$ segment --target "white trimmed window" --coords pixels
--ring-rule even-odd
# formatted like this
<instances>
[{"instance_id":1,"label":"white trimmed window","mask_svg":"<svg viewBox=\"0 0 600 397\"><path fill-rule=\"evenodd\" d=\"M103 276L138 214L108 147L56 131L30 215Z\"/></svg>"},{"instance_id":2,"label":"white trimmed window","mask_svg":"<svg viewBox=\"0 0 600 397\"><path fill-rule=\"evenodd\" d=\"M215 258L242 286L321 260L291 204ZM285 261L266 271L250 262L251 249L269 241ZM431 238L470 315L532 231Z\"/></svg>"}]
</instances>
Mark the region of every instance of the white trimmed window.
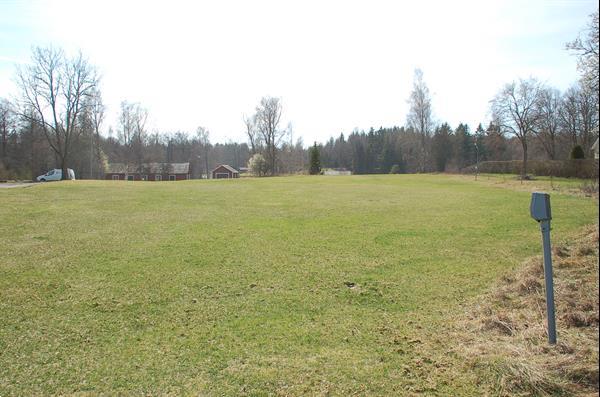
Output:
<instances>
[{"instance_id":1,"label":"white trimmed window","mask_svg":"<svg viewBox=\"0 0 600 397\"><path fill-rule=\"evenodd\" d=\"M118 180L120 179L119 175L112 175L112 180Z\"/></svg>"},{"instance_id":2,"label":"white trimmed window","mask_svg":"<svg viewBox=\"0 0 600 397\"><path fill-rule=\"evenodd\" d=\"M127 175L127 180L130 181L134 181L134 175Z\"/></svg>"},{"instance_id":3,"label":"white trimmed window","mask_svg":"<svg viewBox=\"0 0 600 397\"><path fill-rule=\"evenodd\" d=\"M176 181L176 176L174 175L169 175L169 181Z\"/></svg>"},{"instance_id":4,"label":"white trimmed window","mask_svg":"<svg viewBox=\"0 0 600 397\"><path fill-rule=\"evenodd\" d=\"M162 181L162 175L158 174L156 174L155 177L155 181Z\"/></svg>"}]
</instances>

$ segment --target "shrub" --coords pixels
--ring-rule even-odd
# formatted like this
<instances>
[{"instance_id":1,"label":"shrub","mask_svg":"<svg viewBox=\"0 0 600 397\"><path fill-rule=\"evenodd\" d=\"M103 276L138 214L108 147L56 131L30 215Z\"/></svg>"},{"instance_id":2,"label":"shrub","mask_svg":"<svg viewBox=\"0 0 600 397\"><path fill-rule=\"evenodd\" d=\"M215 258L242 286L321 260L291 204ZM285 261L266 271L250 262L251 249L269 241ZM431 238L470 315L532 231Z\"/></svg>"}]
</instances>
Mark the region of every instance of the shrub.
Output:
<instances>
[{"instance_id":1,"label":"shrub","mask_svg":"<svg viewBox=\"0 0 600 397\"><path fill-rule=\"evenodd\" d=\"M248 167L253 174L260 177L266 175L267 169L267 163L264 157L260 154L256 152L250 159L248 163Z\"/></svg>"},{"instance_id":2,"label":"shrub","mask_svg":"<svg viewBox=\"0 0 600 397\"><path fill-rule=\"evenodd\" d=\"M390 172L390 174L398 174L402 173L402 170L400 166L401 165L395 164L391 167Z\"/></svg>"},{"instance_id":3,"label":"shrub","mask_svg":"<svg viewBox=\"0 0 600 397\"><path fill-rule=\"evenodd\" d=\"M587 159L576 159L572 160L528 160L528 169L531 174L538 176L571 177L594 179L598 177L598 164L597 160ZM520 175L522 167L522 161L517 160L511 161L487 161L479 163L479 173L499 173ZM475 165L461 169L462 173L475 173Z\"/></svg>"}]
</instances>

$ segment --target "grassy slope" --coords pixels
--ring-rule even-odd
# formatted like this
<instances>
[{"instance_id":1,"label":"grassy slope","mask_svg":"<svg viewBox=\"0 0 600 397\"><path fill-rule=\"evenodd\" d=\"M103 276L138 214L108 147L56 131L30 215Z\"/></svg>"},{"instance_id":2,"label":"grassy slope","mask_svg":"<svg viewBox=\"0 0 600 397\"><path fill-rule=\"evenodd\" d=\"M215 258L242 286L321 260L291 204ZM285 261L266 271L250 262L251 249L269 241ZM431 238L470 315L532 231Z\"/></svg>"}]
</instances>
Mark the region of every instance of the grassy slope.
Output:
<instances>
[{"instance_id":1,"label":"grassy slope","mask_svg":"<svg viewBox=\"0 0 600 397\"><path fill-rule=\"evenodd\" d=\"M554 395L598 396L598 313L598 224L583 228L580 235L566 242L554 245L553 266L558 336L556 346L549 345L547 337L543 264L541 256L531 257L514 273L505 277L470 307L456 324L455 338L463 341L457 348L457 352L472 364L472 368L480 373L480 377L486 380L485 390L482 394L500 396L531 395L535 396Z\"/></svg>"},{"instance_id":2,"label":"grassy slope","mask_svg":"<svg viewBox=\"0 0 600 397\"><path fill-rule=\"evenodd\" d=\"M590 186L594 184L594 180L573 178L565 178L541 176L535 176L534 179L527 181L521 181L518 176L511 174L479 174L478 184L488 184L519 191L534 191L538 190L545 191L555 194L566 194L580 196L592 196L589 193L584 191L586 186ZM453 175L450 177L458 178L464 180L474 180L474 175Z\"/></svg>"},{"instance_id":3,"label":"grassy slope","mask_svg":"<svg viewBox=\"0 0 600 397\"><path fill-rule=\"evenodd\" d=\"M120 390L132 392L233 394L273 392L282 394L367 392L385 395L397 391L475 394L474 377L448 369L460 364L444 353L448 339L427 357L416 346L420 339L443 334L445 321L460 311L459 306L540 248L538 227L528 216L529 193L511 191L441 176L357 176L349 177L303 177L167 183L63 182L0 192L0 394L95 392ZM597 201L563 195L553 196L554 239L563 239L598 216Z\"/></svg>"}]
</instances>

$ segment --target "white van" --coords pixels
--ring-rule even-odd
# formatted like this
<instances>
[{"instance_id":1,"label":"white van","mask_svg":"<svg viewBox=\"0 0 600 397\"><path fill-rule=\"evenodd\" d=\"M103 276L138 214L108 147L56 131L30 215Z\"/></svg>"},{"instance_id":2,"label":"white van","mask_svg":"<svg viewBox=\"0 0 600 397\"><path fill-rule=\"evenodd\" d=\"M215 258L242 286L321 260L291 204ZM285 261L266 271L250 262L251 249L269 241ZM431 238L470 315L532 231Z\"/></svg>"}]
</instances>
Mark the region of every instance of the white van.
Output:
<instances>
[{"instance_id":1,"label":"white van","mask_svg":"<svg viewBox=\"0 0 600 397\"><path fill-rule=\"evenodd\" d=\"M58 181L62 179L62 170L60 169L52 169L45 174L41 175L36 178L38 182L54 181ZM69 179L71 180L75 180L75 174L73 170L69 168L68 169Z\"/></svg>"}]
</instances>

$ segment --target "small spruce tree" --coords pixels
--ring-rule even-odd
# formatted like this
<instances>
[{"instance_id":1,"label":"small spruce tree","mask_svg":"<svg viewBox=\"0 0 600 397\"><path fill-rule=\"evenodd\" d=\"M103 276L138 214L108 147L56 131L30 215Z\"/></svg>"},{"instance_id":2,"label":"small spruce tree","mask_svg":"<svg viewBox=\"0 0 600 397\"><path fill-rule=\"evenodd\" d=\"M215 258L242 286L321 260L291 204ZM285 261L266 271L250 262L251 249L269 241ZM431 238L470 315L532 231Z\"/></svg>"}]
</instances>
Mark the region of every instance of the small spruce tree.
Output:
<instances>
[{"instance_id":1,"label":"small spruce tree","mask_svg":"<svg viewBox=\"0 0 600 397\"><path fill-rule=\"evenodd\" d=\"M577 145L572 148L571 153L570 155L571 159L583 159L585 158L585 154L583 148L580 146L582 145Z\"/></svg>"},{"instance_id":2,"label":"small spruce tree","mask_svg":"<svg viewBox=\"0 0 600 397\"><path fill-rule=\"evenodd\" d=\"M312 175L317 175L321 173L320 154L319 149L316 142L315 142L313 146L310 150L309 152L310 160L310 166L309 173Z\"/></svg>"}]
</instances>

